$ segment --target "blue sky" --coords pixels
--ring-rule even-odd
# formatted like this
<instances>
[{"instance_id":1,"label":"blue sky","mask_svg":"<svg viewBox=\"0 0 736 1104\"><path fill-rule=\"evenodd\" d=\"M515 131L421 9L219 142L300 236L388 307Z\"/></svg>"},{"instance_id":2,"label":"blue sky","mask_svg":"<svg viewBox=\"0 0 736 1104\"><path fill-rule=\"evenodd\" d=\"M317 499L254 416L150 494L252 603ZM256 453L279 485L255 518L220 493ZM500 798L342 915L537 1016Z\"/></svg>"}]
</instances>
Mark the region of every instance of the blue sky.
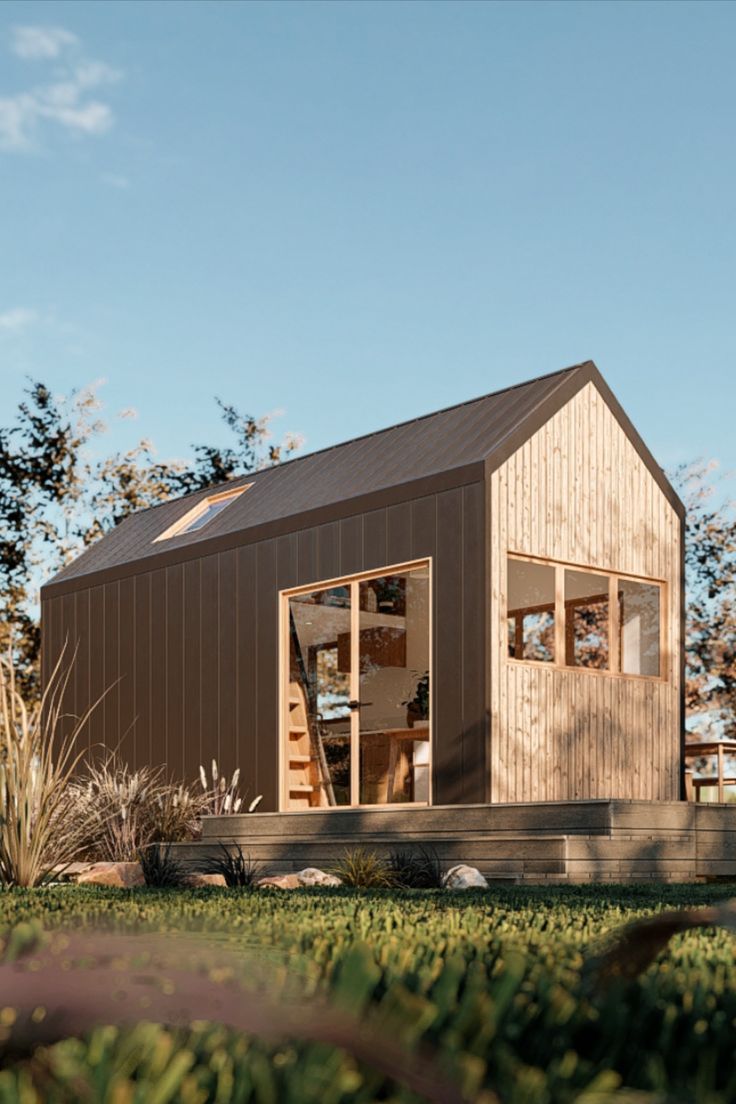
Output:
<instances>
[{"instance_id":1,"label":"blue sky","mask_svg":"<svg viewBox=\"0 0 736 1104\"><path fill-rule=\"evenodd\" d=\"M189 442L222 437L213 394L256 414L281 409L275 432L301 431L310 450L593 357L657 456L667 466L702 454L736 467L734 283L736 179L736 5L721 3L331 3L6 2L0 10L0 367L3 419L20 396L25 373L49 382L59 393L100 378L109 414L133 406L138 420L113 424L114 444L151 436L163 456L185 456Z\"/></svg>"}]
</instances>

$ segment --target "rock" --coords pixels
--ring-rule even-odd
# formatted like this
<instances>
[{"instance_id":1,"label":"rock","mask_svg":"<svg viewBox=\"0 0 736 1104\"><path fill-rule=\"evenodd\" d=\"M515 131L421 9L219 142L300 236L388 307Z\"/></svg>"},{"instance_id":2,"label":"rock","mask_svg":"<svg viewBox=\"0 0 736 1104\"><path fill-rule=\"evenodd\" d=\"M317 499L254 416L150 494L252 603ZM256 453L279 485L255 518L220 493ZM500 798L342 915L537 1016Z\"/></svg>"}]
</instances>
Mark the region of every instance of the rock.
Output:
<instances>
[{"instance_id":1,"label":"rock","mask_svg":"<svg viewBox=\"0 0 736 1104\"><path fill-rule=\"evenodd\" d=\"M445 875L443 879L443 884L444 888L454 890L477 888L488 888L488 882L478 869L464 864L460 864L451 868Z\"/></svg>"},{"instance_id":2,"label":"rock","mask_svg":"<svg viewBox=\"0 0 736 1104\"><path fill-rule=\"evenodd\" d=\"M340 880L337 876L325 872L317 868L310 867L302 870L296 876L301 886L323 886L327 887L338 886L342 884Z\"/></svg>"},{"instance_id":3,"label":"rock","mask_svg":"<svg viewBox=\"0 0 736 1104\"><path fill-rule=\"evenodd\" d=\"M325 887L341 885L340 879L317 868L309 867L295 874L288 874L277 876L272 876L259 879L256 885L261 888L297 889L303 887L323 886Z\"/></svg>"},{"instance_id":4,"label":"rock","mask_svg":"<svg viewBox=\"0 0 736 1104\"><path fill-rule=\"evenodd\" d=\"M95 885L118 888L132 888L146 885L141 867L138 862L99 862L93 864L85 871L78 875L77 884Z\"/></svg>"},{"instance_id":5,"label":"rock","mask_svg":"<svg viewBox=\"0 0 736 1104\"><path fill-rule=\"evenodd\" d=\"M300 887L298 876L294 874L266 877L258 880L256 884L258 888L296 889Z\"/></svg>"},{"instance_id":6,"label":"rock","mask_svg":"<svg viewBox=\"0 0 736 1104\"><path fill-rule=\"evenodd\" d=\"M227 885L224 875L219 873L195 873L184 876L183 884L188 887L194 888L211 887L226 887Z\"/></svg>"}]
</instances>

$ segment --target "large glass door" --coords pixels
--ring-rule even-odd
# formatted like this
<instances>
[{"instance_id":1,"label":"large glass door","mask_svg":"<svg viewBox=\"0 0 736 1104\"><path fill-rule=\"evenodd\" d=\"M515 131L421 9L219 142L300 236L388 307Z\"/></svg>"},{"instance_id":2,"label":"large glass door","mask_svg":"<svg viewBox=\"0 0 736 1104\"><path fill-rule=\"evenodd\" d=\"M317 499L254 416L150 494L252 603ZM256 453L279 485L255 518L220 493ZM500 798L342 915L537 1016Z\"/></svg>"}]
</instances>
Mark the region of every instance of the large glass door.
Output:
<instances>
[{"instance_id":1,"label":"large glass door","mask_svg":"<svg viewBox=\"0 0 736 1104\"><path fill-rule=\"evenodd\" d=\"M429 570L425 567L389 573L359 582L358 651L359 683L359 804L427 803L429 799Z\"/></svg>"},{"instance_id":2,"label":"large glass door","mask_svg":"<svg viewBox=\"0 0 736 1104\"><path fill-rule=\"evenodd\" d=\"M284 723L282 768L284 809L300 809L363 805L428 804L430 795L430 587L428 563L371 574L283 595L282 622L284 665L283 708Z\"/></svg>"}]
</instances>

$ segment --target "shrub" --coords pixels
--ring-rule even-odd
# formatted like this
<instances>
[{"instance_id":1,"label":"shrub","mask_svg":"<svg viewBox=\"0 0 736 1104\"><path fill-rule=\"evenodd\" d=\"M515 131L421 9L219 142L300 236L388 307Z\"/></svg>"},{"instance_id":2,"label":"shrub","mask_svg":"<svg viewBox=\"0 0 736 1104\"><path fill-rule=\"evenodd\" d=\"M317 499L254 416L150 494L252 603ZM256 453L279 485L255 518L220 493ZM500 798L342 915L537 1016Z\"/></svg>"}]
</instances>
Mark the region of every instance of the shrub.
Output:
<instances>
[{"instance_id":1,"label":"shrub","mask_svg":"<svg viewBox=\"0 0 736 1104\"><path fill-rule=\"evenodd\" d=\"M432 845L416 844L392 852L389 857L388 864L392 874L394 886L409 889L433 889L442 888L443 873L438 853Z\"/></svg>"},{"instance_id":2,"label":"shrub","mask_svg":"<svg viewBox=\"0 0 736 1104\"><path fill-rule=\"evenodd\" d=\"M72 667L63 668L63 651L40 702L34 705L26 704L17 686L11 645L6 656L0 658L0 882L7 885L32 887L46 881L54 870L74 860L80 851L83 832L69 795L70 778L81 756L73 751L78 738L96 704L80 719L75 720L66 736L60 735L63 697Z\"/></svg>"},{"instance_id":3,"label":"shrub","mask_svg":"<svg viewBox=\"0 0 736 1104\"><path fill-rule=\"evenodd\" d=\"M262 795L258 795L251 801L246 810L243 809L243 798L240 794L239 789L240 771L237 767L228 783L226 776L220 774L217 762L214 758L211 764L212 780L210 784L205 767L200 764L200 781L203 792L203 799L206 803L205 814L218 816L238 813L242 811L253 812L262 800Z\"/></svg>"},{"instance_id":4,"label":"shrub","mask_svg":"<svg viewBox=\"0 0 736 1104\"><path fill-rule=\"evenodd\" d=\"M257 880L262 874L261 865L253 861L250 856L245 854L239 844L233 842L228 846L220 842L220 854L209 857L204 862L201 869L203 873L221 874L224 878L227 886L234 888L253 888Z\"/></svg>"},{"instance_id":5,"label":"shrub","mask_svg":"<svg viewBox=\"0 0 736 1104\"><path fill-rule=\"evenodd\" d=\"M362 847L345 850L342 860L331 870L341 881L346 886L360 888L390 888L395 885L393 872L388 862L377 854Z\"/></svg>"},{"instance_id":6,"label":"shrub","mask_svg":"<svg viewBox=\"0 0 736 1104\"><path fill-rule=\"evenodd\" d=\"M181 842L194 838L199 834L201 817L207 813L207 804L203 796L195 792L183 783L176 784L172 782L160 786L152 813L152 833L155 840L174 842Z\"/></svg>"},{"instance_id":7,"label":"shrub","mask_svg":"<svg viewBox=\"0 0 736 1104\"><path fill-rule=\"evenodd\" d=\"M139 851L138 856L146 886L153 888L176 888L183 885L185 873L183 866L171 856L171 845L157 842L149 845Z\"/></svg>"},{"instance_id":8,"label":"shrub","mask_svg":"<svg viewBox=\"0 0 736 1104\"><path fill-rule=\"evenodd\" d=\"M86 764L86 777L73 785L73 796L79 818L84 827L85 853L88 858L104 861L132 861L143 849L156 842L192 839L198 834L200 818L207 804L203 795L195 794L183 784L165 781L162 769L143 768L133 771L113 755L98 764Z\"/></svg>"}]
</instances>

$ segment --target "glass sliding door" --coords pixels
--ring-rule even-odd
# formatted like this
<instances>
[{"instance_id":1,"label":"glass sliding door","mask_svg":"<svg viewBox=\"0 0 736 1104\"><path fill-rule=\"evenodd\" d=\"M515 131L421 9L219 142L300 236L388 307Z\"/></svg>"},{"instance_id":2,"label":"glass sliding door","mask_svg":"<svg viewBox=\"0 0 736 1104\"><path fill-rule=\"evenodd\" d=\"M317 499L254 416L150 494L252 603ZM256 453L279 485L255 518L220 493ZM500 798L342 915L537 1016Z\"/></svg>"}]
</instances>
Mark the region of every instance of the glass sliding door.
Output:
<instances>
[{"instance_id":1,"label":"glass sliding door","mask_svg":"<svg viewBox=\"0 0 736 1104\"><path fill-rule=\"evenodd\" d=\"M284 647L282 806L291 809L326 808L352 805L427 804L430 798L430 580L428 563L348 579L324 587L283 595L282 633L289 647Z\"/></svg>"},{"instance_id":2,"label":"glass sliding door","mask_svg":"<svg viewBox=\"0 0 736 1104\"><path fill-rule=\"evenodd\" d=\"M426 803L429 799L429 573L427 567L370 578L359 583L359 716L360 804Z\"/></svg>"},{"instance_id":3,"label":"glass sliding door","mask_svg":"<svg viewBox=\"0 0 736 1104\"><path fill-rule=\"evenodd\" d=\"M288 601L289 658L286 693L286 718L285 785L289 808L305 808L347 805L351 804L351 654L340 643L350 636L351 618L351 591L349 585L316 590L290 597Z\"/></svg>"}]
</instances>

